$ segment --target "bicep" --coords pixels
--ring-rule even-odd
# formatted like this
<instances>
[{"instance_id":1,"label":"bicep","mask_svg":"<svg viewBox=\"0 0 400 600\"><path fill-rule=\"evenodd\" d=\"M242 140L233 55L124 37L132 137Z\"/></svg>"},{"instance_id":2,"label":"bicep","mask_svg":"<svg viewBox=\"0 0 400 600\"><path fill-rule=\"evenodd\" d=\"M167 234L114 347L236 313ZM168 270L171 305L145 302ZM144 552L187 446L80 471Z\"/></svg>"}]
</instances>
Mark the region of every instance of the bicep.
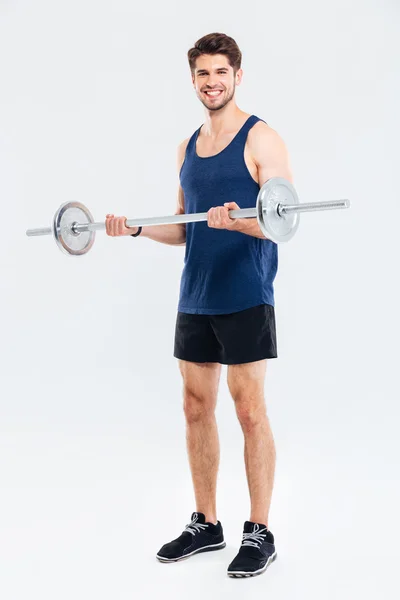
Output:
<instances>
[{"instance_id":1,"label":"bicep","mask_svg":"<svg viewBox=\"0 0 400 600\"><path fill-rule=\"evenodd\" d=\"M259 183L260 187L269 179L273 177L281 177L293 183L293 178L289 154L285 144L281 137L272 129L267 130L263 129L257 137L254 146L254 153L256 162L258 167Z\"/></svg>"}]
</instances>

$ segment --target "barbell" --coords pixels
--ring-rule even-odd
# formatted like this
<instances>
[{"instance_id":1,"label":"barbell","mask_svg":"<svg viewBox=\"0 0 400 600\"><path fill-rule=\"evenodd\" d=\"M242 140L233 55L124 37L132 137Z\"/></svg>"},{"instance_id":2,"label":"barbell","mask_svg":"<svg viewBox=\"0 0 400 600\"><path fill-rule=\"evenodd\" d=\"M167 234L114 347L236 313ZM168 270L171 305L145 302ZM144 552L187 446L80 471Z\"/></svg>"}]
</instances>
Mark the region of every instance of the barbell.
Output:
<instances>
[{"instance_id":1,"label":"barbell","mask_svg":"<svg viewBox=\"0 0 400 600\"><path fill-rule=\"evenodd\" d=\"M307 212L336 209L349 208L350 203L348 199L314 203L300 203L296 192L292 184L284 178L275 177L268 180L259 190L255 208L238 209L228 211L229 216L233 218L252 218L256 217L260 228L265 237L276 243L288 242L297 231L301 212ZM55 213L51 227L26 230L26 236L39 236L52 234L59 248L68 255L84 255L91 249L95 240L95 232L106 228L105 222L95 222L89 210L81 202L64 202ZM198 222L207 220L207 213L190 213L186 214L158 217L126 219L126 227L137 227L142 226Z\"/></svg>"}]
</instances>

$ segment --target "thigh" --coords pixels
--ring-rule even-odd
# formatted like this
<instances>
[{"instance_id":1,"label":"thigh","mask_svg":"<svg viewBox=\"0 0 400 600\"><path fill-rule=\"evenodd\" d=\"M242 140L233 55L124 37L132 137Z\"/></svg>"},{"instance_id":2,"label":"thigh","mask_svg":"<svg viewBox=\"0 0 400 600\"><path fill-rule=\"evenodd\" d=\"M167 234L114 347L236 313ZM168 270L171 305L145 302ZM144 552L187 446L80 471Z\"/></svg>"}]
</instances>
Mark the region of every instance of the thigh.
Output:
<instances>
[{"instance_id":1,"label":"thigh","mask_svg":"<svg viewBox=\"0 0 400 600\"><path fill-rule=\"evenodd\" d=\"M210 318L211 325L221 346L221 363L229 365L249 363L277 357L277 347L274 306L265 304L241 311L224 315L215 315Z\"/></svg>"},{"instance_id":2,"label":"thigh","mask_svg":"<svg viewBox=\"0 0 400 600\"><path fill-rule=\"evenodd\" d=\"M217 363L196 363L183 360L179 360L178 362L184 385L184 395L191 395L201 399L206 399L215 404L217 398L221 369L221 364Z\"/></svg>"},{"instance_id":3,"label":"thigh","mask_svg":"<svg viewBox=\"0 0 400 600\"><path fill-rule=\"evenodd\" d=\"M233 398L238 400L242 397L253 397L255 398L264 396L264 389L267 363L266 359L259 361L241 364L229 365L227 371L227 381L229 389Z\"/></svg>"}]
</instances>

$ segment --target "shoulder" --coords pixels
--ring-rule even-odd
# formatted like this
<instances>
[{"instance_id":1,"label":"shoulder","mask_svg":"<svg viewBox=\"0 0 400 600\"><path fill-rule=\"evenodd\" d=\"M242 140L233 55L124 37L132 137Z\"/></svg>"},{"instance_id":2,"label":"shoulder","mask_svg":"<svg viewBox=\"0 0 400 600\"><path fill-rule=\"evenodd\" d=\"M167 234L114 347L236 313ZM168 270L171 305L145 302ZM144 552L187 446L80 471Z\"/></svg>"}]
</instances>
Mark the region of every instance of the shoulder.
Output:
<instances>
[{"instance_id":1,"label":"shoulder","mask_svg":"<svg viewBox=\"0 0 400 600\"><path fill-rule=\"evenodd\" d=\"M188 137L179 144L177 150L177 155L178 169L180 169L184 161L187 146L190 140L190 137Z\"/></svg>"},{"instance_id":2,"label":"shoulder","mask_svg":"<svg viewBox=\"0 0 400 600\"><path fill-rule=\"evenodd\" d=\"M276 130L275 130L263 121L257 121L250 130L248 136L249 141L256 143L265 143L265 142L273 144L276 143L284 143L283 140Z\"/></svg>"},{"instance_id":3,"label":"shoulder","mask_svg":"<svg viewBox=\"0 0 400 600\"><path fill-rule=\"evenodd\" d=\"M287 151L286 146L284 141L277 131L262 121L258 121L249 131L248 138L249 149L255 158L261 155L273 153L286 153Z\"/></svg>"}]
</instances>

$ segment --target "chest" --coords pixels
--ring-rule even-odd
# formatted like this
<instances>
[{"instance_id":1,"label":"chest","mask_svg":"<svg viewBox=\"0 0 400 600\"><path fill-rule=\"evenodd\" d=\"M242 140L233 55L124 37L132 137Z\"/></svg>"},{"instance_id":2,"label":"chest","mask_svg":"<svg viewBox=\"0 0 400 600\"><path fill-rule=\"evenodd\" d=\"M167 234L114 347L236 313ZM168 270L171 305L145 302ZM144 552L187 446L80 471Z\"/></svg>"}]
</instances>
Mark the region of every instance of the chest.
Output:
<instances>
[{"instance_id":1,"label":"chest","mask_svg":"<svg viewBox=\"0 0 400 600\"><path fill-rule=\"evenodd\" d=\"M221 153L230 145L236 134L227 134L216 140L206 136L198 136L196 143L195 150L198 157L203 158L207 158L215 156ZM259 184L258 172L258 168L253 158L252 157L248 142L246 141L243 154L244 161L248 171L255 182Z\"/></svg>"}]
</instances>

